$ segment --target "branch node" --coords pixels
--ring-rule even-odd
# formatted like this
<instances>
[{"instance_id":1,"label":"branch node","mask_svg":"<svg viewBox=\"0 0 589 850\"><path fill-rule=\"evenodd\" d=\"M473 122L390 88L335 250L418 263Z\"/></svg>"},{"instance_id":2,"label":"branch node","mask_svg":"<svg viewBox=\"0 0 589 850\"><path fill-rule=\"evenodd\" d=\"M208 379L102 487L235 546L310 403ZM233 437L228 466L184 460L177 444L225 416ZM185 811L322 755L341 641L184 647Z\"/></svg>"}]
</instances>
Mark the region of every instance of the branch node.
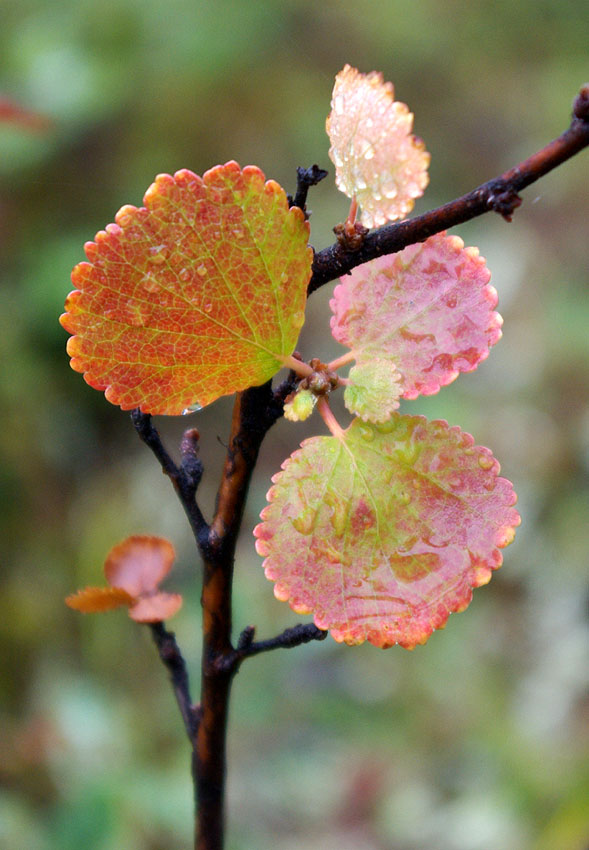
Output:
<instances>
[{"instance_id":1,"label":"branch node","mask_svg":"<svg viewBox=\"0 0 589 850\"><path fill-rule=\"evenodd\" d=\"M573 102L573 115L577 118L585 122L589 121L589 83L585 83L580 90Z\"/></svg>"},{"instance_id":2,"label":"branch node","mask_svg":"<svg viewBox=\"0 0 589 850\"><path fill-rule=\"evenodd\" d=\"M490 193L487 199L487 204L489 208L502 216L507 222L511 222L515 210L522 204L523 200L514 189L508 187L502 192L498 194Z\"/></svg>"},{"instance_id":3,"label":"branch node","mask_svg":"<svg viewBox=\"0 0 589 850\"><path fill-rule=\"evenodd\" d=\"M244 628L239 637L237 644L237 651L243 651L248 649L252 644L254 639L256 627L252 625L250 625Z\"/></svg>"},{"instance_id":4,"label":"branch node","mask_svg":"<svg viewBox=\"0 0 589 850\"><path fill-rule=\"evenodd\" d=\"M333 228L338 244L346 251L351 253L359 251L363 246L365 238L369 231L364 225L357 221L353 222L347 221L346 222L338 224Z\"/></svg>"}]
</instances>

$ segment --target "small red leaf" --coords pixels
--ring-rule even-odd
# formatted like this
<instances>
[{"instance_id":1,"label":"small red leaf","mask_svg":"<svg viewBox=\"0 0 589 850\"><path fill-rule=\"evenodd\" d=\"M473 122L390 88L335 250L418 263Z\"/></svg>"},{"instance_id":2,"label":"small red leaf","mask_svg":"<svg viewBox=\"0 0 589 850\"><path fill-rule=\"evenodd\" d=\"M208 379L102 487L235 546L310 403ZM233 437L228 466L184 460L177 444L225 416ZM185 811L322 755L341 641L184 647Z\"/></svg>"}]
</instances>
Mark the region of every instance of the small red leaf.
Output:
<instances>
[{"instance_id":1,"label":"small red leaf","mask_svg":"<svg viewBox=\"0 0 589 850\"><path fill-rule=\"evenodd\" d=\"M171 569L175 558L174 546L166 539L153 536L137 536L130 537L113 547L107 557L104 567L105 576L109 584L118 588L123 588L133 597L139 597L153 592Z\"/></svg>"},{"instance_id":2,"label":"small red leaf","mask_svg":"<svg viewBox=\"0 0 589 850\"><path fill-rule=\"evenodd\" d=\"M161 592L156 594L142 596L129 610L129 616L136 621L142 623L159 622L170 618L177 613L182 604L182 596L179 594L172 594Z\"/></svg>"},{"instance_id":3,"label":"small red leaf","mask_svg":"<svg viewBox=\"0 0 589 850\"><path fill-rule=\"evenodd\" d=\"M126 590L118 587L87 587L69 596L65 600L66 604L71 608L86 613L97 613L112 610L124 606L130 606L134 604L135 600Z\"/></svg>"},{"instance_id":4,"label":"small red leaf","mask_svg":"<svg viewBox=\"0 0 589 850\"><path fill-rule=\"evenodd\" d=\"M61 324L71 335L67 348L73 366L93 388L104 390L108 400L124 409L139 408L153 414L177 414L270 379L293 351L304 320L307 284L311 273L312 250L308 245L308 225L300 208L289 208L284 190L253 165L242 169L233 161L206 171L202 178L188 170L159 175L144 197L145 207L124 206L117 214L116 220L84 247L88 260L75 267L71 278L77 289L68 296Z\"/></svg>"}]
</instances>

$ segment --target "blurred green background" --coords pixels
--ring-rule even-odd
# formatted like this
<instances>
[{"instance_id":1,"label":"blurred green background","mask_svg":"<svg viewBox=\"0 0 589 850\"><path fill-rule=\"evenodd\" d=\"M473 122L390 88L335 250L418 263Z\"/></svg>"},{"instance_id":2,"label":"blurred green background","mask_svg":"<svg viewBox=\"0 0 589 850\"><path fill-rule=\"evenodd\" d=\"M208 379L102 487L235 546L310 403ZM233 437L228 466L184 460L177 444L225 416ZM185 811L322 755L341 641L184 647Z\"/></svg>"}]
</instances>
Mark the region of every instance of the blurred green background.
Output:
<instances>
[{"instance_id":1,"label":"blurred green background","mask_svg":"<svg viewBox=\"0 0 589 850\"><path fill-rule=\"evenodd\" d=\"M103 558L114 543L134 532L170 536L179 553L171 585L185 594L185 606L173 623L197 684L199 641L198 566L187 525L170 487L124 415L70 370L58 318L83 246L126 203L138 204L156 173L188 167L199 173L229 158L258 165L292 192L296 165L331 167L324 128L334 75L347 61L365 71L380 69L416 115L415 128L432 154L431 184L417 212L460 195L536 150L568 126L571 100L588 75L589 18L584 0L517 2L273 0L102 0L0 0L0 92L51 119L45 130L0 125L0 214L2 458L0 468L3 538L0 590L0 846L6 850L177 850L190 847L192 810L188 750L170 689L147 632L121 613L85 618L64 607L63 597L81 585L101 583ZM504 338L485 364L436 396L405 404L405 409L457 423L494 451L519 494L523 524L501 570L468 608L415 652L342 647L331 641L254 658L244 666L234 685L229 746L229 850L290 850L311 845L324 850L586 850L589 840L587 556L589 503L589 161L585 152L529 189L512 225L490 215L457 230L488 259L505 321ZM324 430L318 417L303 426L280 421L265 444L246 513L236 572L235 628L256 622L259 637L269 637L300 619L275 600L250 537L274 471L305 435ZM170 446L176 446L184 426L199 426L206 469L200 500L209 518L228 431L229 399L187 419L157 421ZM330 228L345 217L348 203L330 178L311 191L312 242L318 249L334 241ZM327 333L329 286L312 297L301 349L306 357L336 355Z\"/></svg>"}]
</instances>

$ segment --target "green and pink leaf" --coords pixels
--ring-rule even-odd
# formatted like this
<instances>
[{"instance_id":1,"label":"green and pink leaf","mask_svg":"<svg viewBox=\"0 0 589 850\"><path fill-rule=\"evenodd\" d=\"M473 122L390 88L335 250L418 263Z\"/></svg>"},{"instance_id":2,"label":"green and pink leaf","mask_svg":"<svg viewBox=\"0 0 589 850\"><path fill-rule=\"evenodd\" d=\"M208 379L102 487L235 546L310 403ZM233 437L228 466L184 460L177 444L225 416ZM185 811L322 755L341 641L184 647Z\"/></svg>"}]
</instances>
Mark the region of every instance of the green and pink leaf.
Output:
<instances>
[{"instance_id":1,"label":"green and pink leaf","mask_svg":"<svg viewBox=\"0 0 589 850\"><path fill-rule=\"evenodd\" d=\"M354 421L342 437L311 437L283 465L283 471L276 475L255 533L257 550L264 558L266 576L275 583L275 595L299 613L313 613L317 627L329 630L336 640L355 645L366 640L382 648L398 644L408 649L425 642L434 629L443 628L450 613L463 610L471 600L472 588L485 584L503 560L499 550L510 543L521 518L513 506L517 498L509 481L499 476L499 465L488 449L476 446L471 436L441 421L427 422L424 418L395 415L381 426Z\"/></svg>"}]
</instances>

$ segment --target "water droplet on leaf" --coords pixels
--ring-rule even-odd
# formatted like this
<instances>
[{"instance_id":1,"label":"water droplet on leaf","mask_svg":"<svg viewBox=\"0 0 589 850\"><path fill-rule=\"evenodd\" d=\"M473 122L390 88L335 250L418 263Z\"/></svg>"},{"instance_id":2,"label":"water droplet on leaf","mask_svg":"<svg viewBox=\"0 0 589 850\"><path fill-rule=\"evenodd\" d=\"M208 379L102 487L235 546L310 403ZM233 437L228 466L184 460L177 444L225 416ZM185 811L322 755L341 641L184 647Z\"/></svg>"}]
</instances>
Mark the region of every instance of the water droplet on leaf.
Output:
<instances>
[{"instance_id":1,"label":"water droplet on leaf","mask_svg":"<svg viewBox=\"0 0 589 850\"><path fill-rule=\"evenodd\" d=\"M163 264L166 260L168 250L166 245L159 245L149 249L149 261L155 264L159 265Z\"/></svg>"},{"instance_id":2,"label":"water droplet on leaf","mask_svg":"<svg viewBox=\"0 0 589 850\"><path fill-rule=\"evenodd\" d=\"M197 402L195 402L187 407L182 411L182 415L188 415L195 412L202 410L202 406Z\"/></svg>"},{"instance_id":3,"label":"water droplet on leaf","mask_svg":"<svg viewBox=\"0 0 589 850\"><path fill-rule=\"evenodd\" d=\"M494 458L490 455L484 454L480 454L478 458L478 463L480 468L484 470L489 470L493 467L494 463Z\"/></svg>"},{"instance_id":4,"label":"water droplet on leaf","mask_svg":"<svg viewBox=\"0 0 589 850\"><path fill-rule=\"evenodd\" d=\"M316 513L310 508L306 508L295 518L291 520L293 526L300 534L308 535L312 533L315 523Z\"/></svg>"},{"instance_id":5,"label":"water droplet on leaf","mask_svg":"<svg viewBox=\"0 0 589 850\"><path fill-rule=\"evenodd\" d=\"M363 439L367 441L372 441L375 436L374 429L367 425L359 425L359 432Z\"/></svg>"}]
</instances>

